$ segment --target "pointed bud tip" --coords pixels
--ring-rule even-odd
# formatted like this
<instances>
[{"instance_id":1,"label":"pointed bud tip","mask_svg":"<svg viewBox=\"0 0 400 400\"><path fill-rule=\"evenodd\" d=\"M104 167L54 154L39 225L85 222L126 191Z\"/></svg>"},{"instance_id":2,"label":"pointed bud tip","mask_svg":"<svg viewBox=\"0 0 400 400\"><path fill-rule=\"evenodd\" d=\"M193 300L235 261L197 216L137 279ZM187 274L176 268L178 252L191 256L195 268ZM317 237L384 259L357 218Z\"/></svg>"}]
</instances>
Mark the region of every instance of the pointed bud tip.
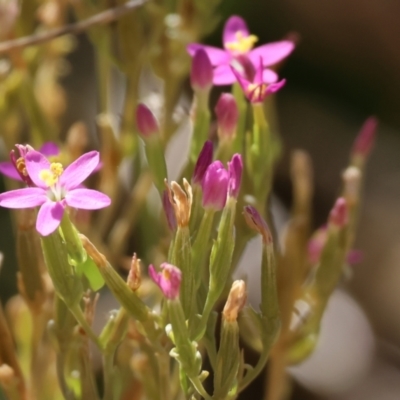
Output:
<instances>
[{"instance_id":1,"label":"pointed bud tip","mask_svg":"<svg viewBox=\"0 0 400 400\"><path fill-rule=\"evenodd\" d=\"M213 145L211 141L206 141L203 146L202 150L201 150L196 163L193 174L192 179L192 184L201 184L208 166L211 164L213 157Z\"/></svg>"},{"instance_id":2,"label":"pointed bud tip","mask_svg":"<svg viewBox=\"0 0 400 400\"><path fill-rule=\"evenodd\" d=\"M137 128L139 132L143 137L147 138L159 132L159 127L156 119L154 115L148 107L145 104L141 103L136 107L136 120Z\"/></svg>"},{"instance_id":3,"label":"pointed bud tip","mask_svg":"<svg viewBox=\"0 0 400 400\"><path fill-rule=\"evenodd\" d=\"M364 123L359 133L354 142L353 149L353 154L361 155L363 157L367 157L371 151L374 145L378 124L378 120L375 116L370 116Z\"/></svg>"},{"instance_id":4,"label":"pointed bud tip","mask_svg":"<svg viewBox=\"0 0 400 400\"><path fill-rule=\"evenodd\" d=\"M203 193L202 202L203 207L209 209L213 209L216 211L222 210L225 206L228 192L229 174L225 168L221 161L218 160L211 163L208 167L204 175L202 182L202 189Z\"/></svg>"},{"instance_id":5,"label":"pointed bud tip","mask_svg":"<svg viewBox=\"0 0 400 400\"><path fill-rule=\"evenodd\" d=\"M233 138L236 132L237 125L239 117L239 112L236 100L234 96L230 93L222 93L216 105L215 110L218 126L218 134L220 139L229 138Z\"/></svg>"},{"instance_id":6,"label":"pointed bud tip","mask_svg":"<svg viewBox=\"0 0 400 400\"><path fill-rule=\"evenodd\" d=\"M195 90L208 90L212 87L213 77L213 68L209 58L205 50L200 48L196 52L193 58L192 62L191 75L190 74L192 88Z\"/></svg>"},{"instance_id":7,"label":"pointed bud tip","mask_svg":"<svg viewBox=\"0 0 400 400\"><path fill-rule=\"evenodd\" d=\"M228 188L229 196L237 199L239 194L241 183L242 176L243 166L242 156L237 153L232 156L231 162L228 162L229 176L229 186Z\"/></svg>"},{"instance_id":8,"label":"pointed bud tip","mask_svg":"<svg viewBox=\"0 0 400 400\"><path fill-rule=\"evenodd\" d=\"M247 298L246 283L242 280L238 280L233 282L227 301L223 310L223 315L226 321L231 322L236 321L239 313L242 310L246 303Z\"/></svg>"},{"instance_id":9,"label":"pointed bud tip","mask_svg":"<svg viewBox=\"0 0 400 400\"><path fill-rule=\"evenodd\" d=\"M127 284L132 291L134 291L138 290L141 285L141 274L140 259L138 259L136 253L134 253L131 262L130 270L128 276L127 280Z\"/></svg>"},{"instance_id":10,"label":"pointed bud tip","mask_svg":"<svg viewBox=\"0 0 400 400\"><path fill-rule=\"evenodd\" d=\"M250 228L258 232L262 236L264 245L273 243L273 241L271 233L267 224L265 220L261 216L255 207L249 205L244 207L243 214L245 218L246 222Z\"/></svg>"}]
</instances>

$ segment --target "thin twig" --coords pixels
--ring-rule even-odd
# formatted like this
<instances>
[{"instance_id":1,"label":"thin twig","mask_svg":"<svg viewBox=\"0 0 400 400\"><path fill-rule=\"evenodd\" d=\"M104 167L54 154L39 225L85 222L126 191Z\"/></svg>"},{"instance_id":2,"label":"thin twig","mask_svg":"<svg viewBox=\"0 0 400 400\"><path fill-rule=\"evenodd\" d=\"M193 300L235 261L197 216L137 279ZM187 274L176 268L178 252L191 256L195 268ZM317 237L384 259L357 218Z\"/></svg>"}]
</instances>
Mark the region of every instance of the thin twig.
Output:
<instances>
[{"instance_id":1,"label":"thin twig","mask_svg":"<svg viewBox=\"0 0 400 400\"><path fill-rule=\"evenodd\" d=\"M67 34L79 34L96 25L104 25L116 20L147 2L149 0L132 0L120 6L106 10L91 17L85 20L72 24L65 25L65 26L36 34L0 43L0 53L6 53L13 50L43 43Z\"/></svg>"}]
</instances>

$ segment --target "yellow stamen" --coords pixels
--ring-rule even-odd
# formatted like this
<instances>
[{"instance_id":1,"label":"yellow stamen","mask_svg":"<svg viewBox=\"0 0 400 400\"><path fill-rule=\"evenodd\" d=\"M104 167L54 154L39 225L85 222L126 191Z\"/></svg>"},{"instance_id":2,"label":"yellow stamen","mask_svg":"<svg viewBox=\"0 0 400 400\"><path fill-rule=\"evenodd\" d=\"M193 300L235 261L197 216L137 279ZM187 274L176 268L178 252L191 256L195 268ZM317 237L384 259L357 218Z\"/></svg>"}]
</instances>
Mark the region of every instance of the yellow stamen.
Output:
<instances>
[{"instance_id":1,"label":"yellow stamen","mask_svg":"<svg viewBox=\"0 0 400 400\"><path fill-rule=\"evenodd\" d=\"M39 176L39 177L48 187L52 186L58 182L58 178L60 177L63 172L63 168L61 164L59 163L51 163L49 169L40 171Z\"/></svg>"},{"instance_id":2,"label":"yellow stamen","mask_svg":"<svg viewBox=\"0 0 400 400\"><path fill-rule=\"evenodd\" d=\"M243 31L239 31L235 33L236 40L231 42L226 43L225 46L228 50L242 54L244 54L248 52L253 48L255 43L258 41L258 37L254 35L244 36L242 32Z\"/></svg>"},{"instance_id":3,"label":"yellow stamen","mask_svg":"<svg viewBox=\"0 0 400 400\"><path fill-rule=\"evenodd\" d=\"M28 176L27 169L26 171L25 159L22 157L21 157L17 159L16 163L16 167L19 172L24 176Z\"/></svg>"},{"instance_id":4,"label":"yellow stamen","mask_svg":"<svg viewBox=\"0 0 400 400\"><path fill-rule=\"evenodd\" d=\"M168 281L170 281L170 279L171 275L169 270L165 269L163 269L162 274L164 278Z\"/></svg>"},{"instance_id":5,"label":"yellow stamen","mask_svg":"<svg viewBox=\"0 0 400 400\"><path fill-rule=\"evenodd\" d=\"M251 94L252 99L261 98L263 98L267 89L267 84L263 83L259 84L250 83L247 88L247 92L249 95Z\"/></svg>"}]
</instances>

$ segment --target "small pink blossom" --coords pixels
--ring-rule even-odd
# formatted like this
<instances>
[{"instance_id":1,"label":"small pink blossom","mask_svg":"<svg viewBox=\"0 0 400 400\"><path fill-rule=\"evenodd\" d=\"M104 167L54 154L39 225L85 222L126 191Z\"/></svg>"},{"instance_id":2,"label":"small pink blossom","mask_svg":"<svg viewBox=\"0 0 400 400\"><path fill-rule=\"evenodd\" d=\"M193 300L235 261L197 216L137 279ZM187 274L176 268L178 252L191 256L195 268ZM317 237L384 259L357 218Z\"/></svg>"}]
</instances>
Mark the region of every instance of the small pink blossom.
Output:
<instances>
[{"instance_id":1,"label":"small pink blossom","mask_svg":"<svg viewBox=\"0 0 400 400\"><path fill-rule=\"evenodd\" d=\"M233 197L237 199L239 194L241 183L242 173L243 169L243 165L242 158L240 154L234 154L231 160L228 164L229 175L228 192L229 196Z\"/></svg>"},{"instance_id":2,"label":"small pink blossom","mask_svg":"<svg viewBox=\"0 0 400 400\"><path fill-rule=\"evenodd\" d=\"M194 90L201 90L206 91L212 88L213 80L213 68L210 61L206 51L200 48L195 53L192 62L191 74L190 77L191 81L191 85Z\"/></svg>"},{"instance_id":3,"label":"small pink blossom","mask_svg":"<svg viewBox=\"0 0 400 400\"><path fill-rule=\"evenodd\" d=\"M218 126L218 134L221 139L229 138L233 138L236 132L237 125L239 117L239 112L236 100L234 96L230 93L222 93L216 105L215 110Z\"/></svg>"},{"instance_id":4,"label":"small pink blossom","mask_svg":"<svg viewBox=\"0 0 400 400\"><path fill-rule=\"evenodd\" d=\"M159 267L163 270L159 273L157 273L153 265L150 265L148 270L150 277L159 287L167 299L174 300L179 297L180 286L182 278L182 272L175 266L171 264L167 263L162 263Z\"/></svg>"},{"instance_id":5,"label":"small pink blossom","mask_svg":"<svg viewBox=\"0 0 400 400\"><path fill-rule=\"evenodd\" d=\"M231 68L246 97L252 103L262 103L267 96L276 92L284 86L286 82L284 79L278 82L274 83L268 83L263 76L264 72L261 58L259 61L259 65L255 72L254 77L250 80L243 77L233 66Z\"/></svg>"},{"instance_id":6,"label":"small pink blossom","mask_svg":"<svg viewBox=\"0 0 400 400\"><path fill-rule=\"evenodd\" d=\"M221 161L217 160L210 164L207 169L204 175L202 182L202 189L203 193L202 204L204 208L208 209L212 209L216 211L223 209L226 203L229 179L229 172L225 168Z\"/></svg>"},{"instance_id":7,"label":"small pink blossom","mask_svg":"<svg viewBox=\"0 0 400 400\"><path fill-rule=\"evenodd\" d=\"M363 157L367 157L371 151L374 145L378 123L378 120L374 117L369 117L364 123L359 133L354 142L352 152L354 154L360 155Z\"/></svg>"},{"instance_id":8,"label":"small pink blossom","mask_svg":"<svg viewBox=\"0 0 400 400\"><path fill-rule=\"evenodd\" d=\"M81 209L93 210L103 208L109 205L111 201L109 197L97 191L80 187L81 183L95 170L99 163L99 153L95 151L84 154L72 163L64 170L60 163L52 163L40 152L30 149L25 155L25 165L29 176L35 186L11 191L0 194L0 206L8 208L28 208L40 206L36 223L36 229L43 236L49 235L57 229L62 219L66 206Z\"/></svg>"},{"instance_id":9,"label":"small pink blossom","mask_svg":"<svg viewBox=\"0 0 400 400\"><path fill-rule=\"evenodd\" d=\"M159 133L159 126L157 121L152 111L144 104L142 103L137 106L136 113L136 119L137 127L139 132L144 138L148 138L155 134Z\"/></svg>"},{"instance_id":10,"label":"small pink blossom","mask_svg":"<svg viewBox=\"0 0 400 400\"><path fill-rule=\"evenodd\" d=\"M224 49L204 45L197 43L188 44L187 50L192 57L198 49L202 49L206 52L214 68L214 85L225 85L235 83L235 77L230 67L232 61L237 61L244 56L249 59L254 66L258 65L259 59L262 58L263 68L265 71L265 78L268 74L268 83L277 82L277 76L275 72L267 67L274 66L288 56L293 50L295 46L294 42L290 40L284 40L267 44L253 48L258 39L255 35L250 34L246 23L240 16L231 16L225 23L223 34L223 43Z\"/></svg>"}]
</instances>

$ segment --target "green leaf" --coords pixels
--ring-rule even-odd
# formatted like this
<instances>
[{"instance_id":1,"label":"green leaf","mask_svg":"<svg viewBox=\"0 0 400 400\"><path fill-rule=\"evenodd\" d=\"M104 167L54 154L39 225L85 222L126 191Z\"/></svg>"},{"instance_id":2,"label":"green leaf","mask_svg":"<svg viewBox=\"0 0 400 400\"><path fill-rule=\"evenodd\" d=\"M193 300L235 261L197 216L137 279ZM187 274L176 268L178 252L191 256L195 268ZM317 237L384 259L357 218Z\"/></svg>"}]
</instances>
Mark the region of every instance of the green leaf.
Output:
<instances>
[{"instance_id":1,"label":"green leaf","mask_svg":"<svg viewBox=\"0 0 400 400\"><path fill-rule=\"evenodd\" d=\"M84 274L88 281L91 289L94 291L97 291L102 288L105 283L105 282L101 274L93 260L89 257L88 256L85 262L80 264L77 268L79 272Z\"/></svg>"}]
</instances>

